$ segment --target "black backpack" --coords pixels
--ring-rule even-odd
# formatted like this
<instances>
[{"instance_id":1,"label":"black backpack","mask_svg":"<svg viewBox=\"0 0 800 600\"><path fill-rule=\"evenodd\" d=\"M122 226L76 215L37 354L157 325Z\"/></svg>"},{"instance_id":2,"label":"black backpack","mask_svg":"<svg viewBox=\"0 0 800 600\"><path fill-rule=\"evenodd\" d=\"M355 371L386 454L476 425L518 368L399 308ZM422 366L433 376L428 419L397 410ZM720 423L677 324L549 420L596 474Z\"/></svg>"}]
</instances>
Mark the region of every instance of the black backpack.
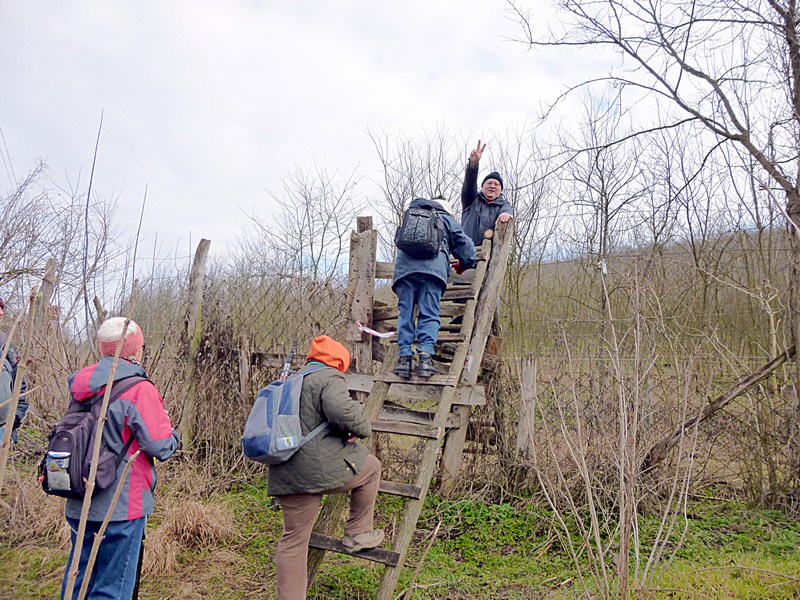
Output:
<instances>
[{"instance_id":1,"label":"black backpack","mask_svg":"<svg viewBox=\"0 0 800 600\"><path fill-rule=\"evenodd\" d=\"M84 497L86 490L86 481L89 477L97 427L104 392L81 402L71 399L67 413L57 422L50 434L46 453L39 465L39 479L45 492L49 494L68 498L79 499ZM132 434L118 455L110 450L104 440L101 446L94 490L96 492L109 488L116 480L116 471L129 449L134 439ZM124 392L141 381L147 381L147 377L131 376L112 383L109 406Z\"/></svg>"},{"instance_id":2,"label":"black backpack","mask_svg":"<svg viewBox=\"0 0 800 600\"><path fill-rule=\"evenodd\" d=\"M406 210L402 222L395 235L395 243L396 247L412 257L418 259L429 259L435 257L441 249L446 231L444 224L438 210L430 206L413 207Z\"/></svg>"}]
</instances>

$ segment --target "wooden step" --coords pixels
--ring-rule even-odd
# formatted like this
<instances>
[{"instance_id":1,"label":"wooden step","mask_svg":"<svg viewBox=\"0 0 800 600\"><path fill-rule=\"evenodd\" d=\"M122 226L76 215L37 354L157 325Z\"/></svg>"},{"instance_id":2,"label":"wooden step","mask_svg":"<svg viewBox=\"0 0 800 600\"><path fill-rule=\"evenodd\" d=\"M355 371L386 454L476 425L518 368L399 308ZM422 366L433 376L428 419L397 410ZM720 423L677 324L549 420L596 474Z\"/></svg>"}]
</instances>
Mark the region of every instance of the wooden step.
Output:
<instances>
[{"instance_id":1,"label":"wooden step","mask_svg":"<svg viewBox=\"0 0 800 600\"><path fill-rule=\"evenodd\" d=\"M345 547L340 539L335 538L318 533L313 532L308 546L323 550L336 552L380 563L393 567L399 566L400 554L396 552L379 548L364 550L355 553L350 551Z\"/></svg>"},{"instance_id":2,"label":"wooden step","mask_svg":"<svg viewBox=\"0 0 800 600\"><path fill-rule=\"evenodd\" d=\"M461 332L456 333L448 332L442 333L440 332L437 337L437 345L442 343L459 342L464 341L467 337ZM397 337L393 336L389 341L394 344L397 343Z\"/></svg>"},{"instance_id":3,"label":"wooden step","mask_svg":"<svg viewBox=\"0 0 800 600\"><path fill-rule=\"evenodd\" d=\"M444 435L444 429L433 425L426 425L415 423L395 421L389 421L380 420L371 422L373 432L378 432L395 434L434 439L442 439Z\"/></svg>"},{"instance_id":4,"label":"wooden step","mask_svg":"<svg viewBox=\"0 0 800 600\"><path fill-rule=\"evenodd\" d=\"M393 279L394 273L394 262L376 261L375 278L378 279ZM477 250L476 255L478 261L487 261L487 253L481 250ZM474 269L470 269L463 274L465 275L474 271Z\"/></svg>"},{"instance_id":5,"label":"wooden step","mask_svg":"<svg viewBox=\"0 0 800 600\"><path fill-rule=\"evenodd\" d=\"M403 383L392 383L389 388L387 396L400 399L423 402L428 401L438 401L441 392L438 388L430 386L425 386ZM452 403L459 405L464 405L481 406L486 405L485 390L482 385L456 387Z\"/></svg>"},{"instance_id":6,"label":"wooden step","mask_svg":"<svg viewBox=\"0 0 800 600\"><path fill-rule=\"evenodd\" d=\"M432 425L435 417L435 413L415 410L400 406L385 404L379 417L381 421L394 421L410 423L416 423L422 425ZM455 412L448 415L446 426L448 428L459 427L462 423Z\"/></svg>"},{"instance_id":7,"label":"wooden step","mask_svg":"<svg viewBox=\"0 0 800 600\"><path fill-rule=\"evenodd\" d=\"M380 307L376 306L373 308L372 321L372 326L374 329L376 325L385 321L393 321L398 318L399 312L397 306L384 306ZM465 308L463 304L442 303L440 306L440 315L444 318L450 317L450 318L463 315ZM282 359L276 359L275 366L280 367L283 363Z\"/></svg>"},{"instance_id":8,"label":"wooden step","mask_svg":"<svg viewBox=\"0 0 800 600\"><path fill-rule=\"evenodd\" d=\"M456 377L448 374L436 374L430 377L426 378L419 377L415 375L407 379L391 373L377 373L372 377L376 381L381 381L387 383L410 383L419 385L440 386L456 386Z\"/></svg>"},{"instance_id":9,"label":"wooden step","mask_svg":"<svg viewBox=\"0 0 800 600\"><path fill-rule=\"evenodd\" d=\"M394 482L382 480L380 484L379 491L381 493L400 496L408 498L418 499L422 499L422 488L414 485Z\"/></svg>"},{"instance_id":10,"label":"wooden step","mask_svg":"<svg viewBox=\"0 0 800 600\"><path fill-rule=\"evenodd\" d=\"M477 290L475 287L470 285L471 286L460 286L446 289L442 297L442 301L475 299L477 296Z\"/></svg>"}]
</instances>

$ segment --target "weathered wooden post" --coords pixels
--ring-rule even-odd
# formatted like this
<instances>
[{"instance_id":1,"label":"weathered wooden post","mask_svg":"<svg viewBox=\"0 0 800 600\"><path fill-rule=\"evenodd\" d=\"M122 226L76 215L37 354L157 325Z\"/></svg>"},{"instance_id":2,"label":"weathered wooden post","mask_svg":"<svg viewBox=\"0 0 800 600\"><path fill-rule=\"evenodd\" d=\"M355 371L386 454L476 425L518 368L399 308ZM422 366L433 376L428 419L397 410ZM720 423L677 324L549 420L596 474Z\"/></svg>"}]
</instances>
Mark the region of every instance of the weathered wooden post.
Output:
<instances>
[{"instance_id":1,"label":"weathered wooden post","mask_svg":"<svg viewBox=\"0 0 800 600\"><path fill-rule=\"evenodd\" d=\"M188 346L186 360L186 394L181 422L181 434L184 449L188 451L192 449L192 444L196 434L196 359L202 336L202 301L206 261L208 256L211 241L207 239L201 239L197 247L192 266L189 282L187 309L187 332Z\"/></svg>"},{"instance_id":2,"label":"weathered wooden post","mask_svg":"<svg viewBox=\"0 0 800 600\"><path fill-rule=\"evenodd\" d=\"M459 382L460 386L474 386L477 382L480 372L482 360L500 296L513 241L514 220L504 223L497 221L493 235L487 235L487 239L492 239L491 252L485 278L478 299L474 318L475 322L469 347L469 352ZM453 412L457 413L460 426L449 430L446 436L441 461L440 491L446 495L453 487L460 471L466 439L467 425L471 410L471 406L458 406Z\"/></svg>"},{"instance_id":3,"label":"weathered wooden post","mask_svg":"<svg viewBox=\"0 0 800 600\"><path fill-rule=\"evenodd\" d=\"M533 358L527 358L523 360L521 372L521 402L520 406L516 446L516 456L519 461L525 461L528 456L531 443L533 439L537 393L536 389L538 365L537 360Z\"/></svg>"},{"instance_id":4,"label":"weathered wooden post","mask_svg":"<svg viewBox=\"0 0 800 600\"><path fill-rule=\"evenodd\" d=\"M45 271L37 298L35 328L39 335L46 333L48 323L50 319L50 304L55 288L57 276L57 262L54 258L50 258L46 261Z\"/></svg>"}]
</instances>

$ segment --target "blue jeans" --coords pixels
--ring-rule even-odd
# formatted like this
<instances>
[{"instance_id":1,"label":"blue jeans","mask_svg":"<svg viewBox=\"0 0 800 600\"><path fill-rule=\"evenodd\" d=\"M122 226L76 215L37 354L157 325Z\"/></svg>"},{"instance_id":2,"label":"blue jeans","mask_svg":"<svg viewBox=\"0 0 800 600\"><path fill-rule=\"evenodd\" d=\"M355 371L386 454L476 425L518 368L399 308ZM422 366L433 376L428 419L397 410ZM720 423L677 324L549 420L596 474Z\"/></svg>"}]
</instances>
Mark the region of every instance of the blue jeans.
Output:
<instances>
[{"instance_id":1,"label":"blue jeans","mask_svg":"<svg viewBox=\"0 0 800 600\"><path fill-rule=\"evenodd\" d=\"M420 275L409 275L395 282L394 289L398 299L399 314L398 319L398 340L400 356L411 356L413 341L418 340L418 351L433 354L441 323L440 310L440 303L444 288L440 280ZM416 325L414 321L414 309L416 305L418 312Z\"/></svg>"},{"instance_id":2,"label":"blue jeans","mask_svg":"<svg viewBox=\"0 0 800 600\"><path fill-rule=\"evenodd\" d=\"M139 554L146 523L146 516L138 519L127 521L110 521L107 527L97 555L86 597L92 600L101 599L130 600L135 586ZM81 555L78 575L76 579L72 599L77 599L94 539L94 533L99 530L101 522L87 521ZM67 518L71 531L70 563L73 554L79 522L77 519ZM63 600L69 572L65 569L62 585L61 596Z\"/></svg>"},{"instance_id":3,"label":"blue jeans","mask_svg":"<svg viewBox=\"0 0 800 600\"><path fill-rule=\"evenodd\" d=\"M11 439L12 444L16 444L18 440L18 435L17 430L12 430ZM0 426L0 443L2 440L2 438L4 434L4 427L6 426L2 425L4 426ZM2 352L2 348L0 348L0 355Z\"/></svg>"}]
</instances>

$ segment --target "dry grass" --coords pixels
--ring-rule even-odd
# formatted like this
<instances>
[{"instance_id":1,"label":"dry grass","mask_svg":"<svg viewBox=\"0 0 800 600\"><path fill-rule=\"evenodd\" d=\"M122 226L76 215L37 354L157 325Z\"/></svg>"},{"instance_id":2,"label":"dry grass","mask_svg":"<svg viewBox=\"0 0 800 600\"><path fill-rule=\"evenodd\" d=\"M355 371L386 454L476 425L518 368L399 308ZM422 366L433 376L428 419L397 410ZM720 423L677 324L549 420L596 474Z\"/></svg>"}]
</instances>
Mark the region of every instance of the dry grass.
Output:
<instances>
[{"instance_id":1,"label":"dry grass","mask_svg":"<svg viewBox=\"0 0 800 600\"><path fill-rule=\"evenodd\" d=\"M167 511L161 525L157 530L165 539L177 542L180 547L204 550L213 548L233 538L236 531L233 518L229 512L221 506L212 504L206 505L194 500L185 500L181 502L173 502Z\"/></svg>"},{"instance_id":2,"label":"dry grass","mask_svg":"<svg viewBox=\"0 0 800 600\"><path fill-rule=\"evenodd\" d=\"M11 468L0 503L0 522L4 523L0 531L0 537L15 545L29 540L39 540L44 539L57 540L64 547L69 547L69 529L64 518L64 500L45 494L38 483L30 473L22 477Z\"/></svg>"},{"instance_id":3,"label":"dry grass","mask_svg":"<svg viewBox=\"0 0 800 600\"><path fill-rule=\"evenodd\" d=\"M180 549L179 543L175 540L170 538L168 533L159 528L151 534L148 534L145 546L145 550L142 560L142 571L145 576L156 575L171 575L177 572L178 568L177 555Z\"/></svg>"}]
</instances>

